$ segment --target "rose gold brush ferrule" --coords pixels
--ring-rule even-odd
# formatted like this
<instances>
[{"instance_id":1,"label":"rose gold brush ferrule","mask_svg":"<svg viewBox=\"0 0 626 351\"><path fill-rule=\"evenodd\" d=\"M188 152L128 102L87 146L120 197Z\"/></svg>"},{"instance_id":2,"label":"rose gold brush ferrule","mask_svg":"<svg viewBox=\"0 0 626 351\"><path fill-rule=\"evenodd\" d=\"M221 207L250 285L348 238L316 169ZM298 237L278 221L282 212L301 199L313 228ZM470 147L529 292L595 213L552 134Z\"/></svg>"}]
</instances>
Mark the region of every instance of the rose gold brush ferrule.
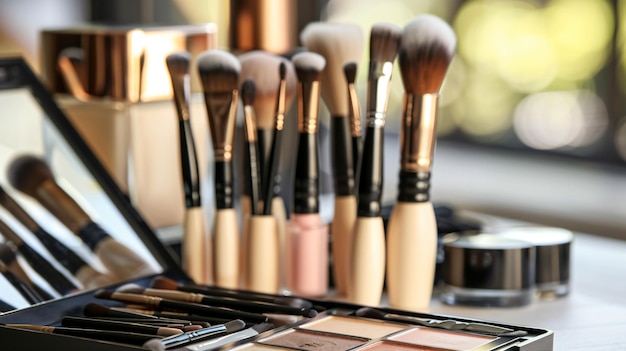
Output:
<instances>
[{"instance_id":1,"label":"rose gold brush ferrule","mask_svg":"<svg viewBox=\"0 0 626 351\"><path fill-rule=\"evenodd\" d=\"M71 198L53 180L44 180L36 190L37 199L43 204L46 209L52 213L74 233L79 233L82 228L87 224L91 222L89 215Z\"/></svg>"},{"instance_id":2,"label":"rose gold brush ferrule","mask_svg":"<svg viewBox=\"0 0 626 351\"><path fill-rule=\"evenodd\" d=\"M352 137L361 137L362 133L361 116L361 112L358 95L355 83L348 84L349 105L350 121L351 133ZM356 162L356 160L353 161Z\"/></svg>"},{"instance_id":3,"label":"rose gold brush ferrule","mask_svg":"<svg viewBox=\"0 0 626 351\"><path fill-rule=\"evenodd\" d=\"M300 81L298 84L298 105L300 109L298 116L299 117L298 124L298 129L300 133L313 134L317 132L318 124L318 112L320 89L320 81Z\"/></svg>"},{"instance_id":4,"label":"rose gold brush ferrule","mask_svg":"<svg viewBox=\"0 0 626 351\"><path fill-rule=\"evenodd\" d=\"M233 146L236 112L238 93L237 89L231 92L225 93L206 93L205 98L206 106L208 113L210 129L215 155L215 162L228 162L232 160L233 156Z\"/></svg>"},{"instance_id":5,"label":"rose gold brush ferrule","mask_svg":"<svg viewBox=\"0 0 626 351\"><path fill-rule=\"evenodd\" d=\"M430 173L432 166L432 162L436 138L436 131L438 104L439 94L427 94L421 95L405 94L403 121L401 133L401 170L411 172L420 172Z\"/></svg>"},{"instance_id":6,"label":"rose gold brush ferrule","mask_svg":"<svg viewBox=\"0 0 626 351\"><path fill-rule=\"evenodd\" d=\"M286 108L286 95L287 83L285 79L282 79L280 82L277 95L278 97L276 105L275 129L277 131L281 131L284 129Z\"/></svg>"},{"instance_id":7,"label":"rose gold brush ferrule","mask_svg":"<svg viewBox=\"0 0 626 351\"><path fill-rule=\"evenodd\" d=\"M194 293L190 293L174 290L168 290L147 288L142 292L146 295L180 301L195 303L201 303L203 298L203 294Z\"/></svg>"},{"instance_id":8,"label":"rose gold brush ferrule","mask_svg":"<svg viewBox=\"0 0 626 351\"><path fill-rule=\"evenodd\" d=\"M393 62L373 62L370 66L370 71L368 76L370 81L368 85L367 100L367 108L366 123L368 127L384 126L391 85L391 78L393 67Z\"/></svg>"}]
</instances>

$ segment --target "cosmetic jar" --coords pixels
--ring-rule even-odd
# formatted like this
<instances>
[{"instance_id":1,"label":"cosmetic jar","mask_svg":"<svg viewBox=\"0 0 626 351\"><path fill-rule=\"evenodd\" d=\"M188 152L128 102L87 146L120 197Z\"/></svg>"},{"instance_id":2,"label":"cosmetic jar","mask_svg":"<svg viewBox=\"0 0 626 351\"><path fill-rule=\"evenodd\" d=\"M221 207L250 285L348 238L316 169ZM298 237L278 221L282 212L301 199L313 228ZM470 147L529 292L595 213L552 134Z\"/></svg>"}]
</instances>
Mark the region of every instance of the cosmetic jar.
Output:
<instances>
[{"instance_id":1,"label":"cosmetic jar","mask_svg":"<svg viewBox=\"0 0 626 351\"><path fill-rule=\"evenodd\" d=\"M525 227L515 227L507 228L497 234L507 238L527 241L534 244L536 253L535 258L535 265L536 269L535 278L537 298L548 299L565 296L569 293L570 287L570 251L574 236L572 232L566 229L556 227L529 226Z\"/></svg>"},{"instance_id":2,"label":"cosmetic jar","mask_svg":"<svg viewBox=\"0 0 626 351\"><path fill-rule=\"evenodd\" d=\"M443 241L444 254L443 273L444 286L440 297L443 303L455 305L503 307L522 306L528 304L534 300L535 274L535 247L530 242L503 237L496 234L470 232L472 233L455 233L444 236Z\"/></svg>"}]
</instances>

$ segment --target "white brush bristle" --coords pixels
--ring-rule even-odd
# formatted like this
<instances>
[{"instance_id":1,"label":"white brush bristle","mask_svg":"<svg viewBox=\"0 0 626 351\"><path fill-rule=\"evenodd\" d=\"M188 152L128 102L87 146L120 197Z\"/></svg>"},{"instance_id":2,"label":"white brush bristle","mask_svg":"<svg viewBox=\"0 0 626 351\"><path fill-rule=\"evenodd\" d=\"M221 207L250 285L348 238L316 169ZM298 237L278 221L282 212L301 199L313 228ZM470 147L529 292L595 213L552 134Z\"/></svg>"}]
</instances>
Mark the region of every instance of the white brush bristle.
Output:
<instances>
[{"instance_id":1,"label":"white brush bristle","mask_svg":"<svg viewBox=\"0 0 626 351\"><path fill-rule=\"evenodd\" d=\"M359 62L361 58L364 44L363 33L358 25L347 23L319 22L312 22L305 27L300 36L301 41L308 51L317 53L323 56L327 62L322 75L323 84L321 94L332 115L347 115L349 111L348 94L342 68L348 62L354 61Z\"/></svg>"},{"instance_id":2,"label":"white brush bristle","mask_svg":"<svg viewBox=\"0 0 626 351\"><path fill-rule=\"evenodd\" d=\"M197 61L199 72L230 71L238 74L241 70L241 65L238 59L232 54L226 51L220 50L209 50L200 54Z\"/></svg>"},{"instance_id":3,"label":"white brush bristle","mask_svg":"<svg viewBox=\"0 0 626 351\"><path fill-rule=\"evenodd\" d=\"M434 43L438 43L444 47L451 58L454 53L457 39L455 33L448 23L436 16L427 14L418 16L407 24L404 28L400 46L404 50L416 47L428 46Z\"/></svg>"},{"instance_id":4,"label":"white brush bristle","mask_svg":"<svg viewBox=\"0 0 626 351\"><path fill-rule=\"evenodd\" d=\"M296 70L320 72L323 70L326 64L326 61L324 57L316 53L312 52L302 52L297 54L292 57L292 62Z\"/></svg>"}]
</instances>

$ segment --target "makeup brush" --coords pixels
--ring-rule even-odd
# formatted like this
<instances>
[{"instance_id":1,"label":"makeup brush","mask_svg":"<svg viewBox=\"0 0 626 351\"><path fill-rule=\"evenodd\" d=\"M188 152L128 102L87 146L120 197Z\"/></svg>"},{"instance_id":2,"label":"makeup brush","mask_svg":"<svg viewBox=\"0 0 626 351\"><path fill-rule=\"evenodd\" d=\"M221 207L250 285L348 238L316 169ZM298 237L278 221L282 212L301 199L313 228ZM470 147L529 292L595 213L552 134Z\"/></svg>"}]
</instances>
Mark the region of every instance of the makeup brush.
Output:
<instances>
[{"instance_id":1,"label":"makeup brush","mask_svg":"<svg viewBox=\"0 0 626 351\"><path fill-rule=\"evenodd\" d=\"M350 129L352 137L352 145L353 165L356 186L358 189L358 178L360 167L362 148L361 135L362 137L361 110L356 86L357 66L358 66L356 62L349 62L344 65L344 75L348 86L349 108Z\"/></svg>"},{"instance_id":2,"label":"makeup brush","mask_svg":"<svg viewBox=\"0 0 626 351\"><path fill-rule=\"evenodd\" d=\"M13 160L9 167L7 176L12 186L35 199L71 231L80 237L85 244L95 253L107 269L118 281L156 273L155 269L135 252L112 237L98 224L92 220L76 201L57 184L51 170L43 160L37 157L29 155L23 155Z\"/></svg>"},{"instance_id":3,"label":"makeup brush","mask_svg":"<svg viewBox=\"0 0 626 351\"><path fill-rule=\"evenodd\" d=\"M175 350L180 351L202 351L215 350L224 345L247 339L250 340L258 335L276 327L276 326L271 323L260 323L249 328L205 341L201 341Z\"/></svg>"},{"instance_id":4,"label":"makeup brush","mask_svg":"<svg viewBox=\"0 0 626 351\"><path fill-rule=\"evenodd\" d=\"M294 187L293 211L289 222L286 240L286 280L287 287L292 293L302 296L320 296L326 294L328 287L328 226L322 222L319 212L319 188L318 129L318 113L321 73L325 65L325 60L321 55L310 52L303 52L295 55L292 59L298 78L297 90L298 102L298 130L299 134L297 152Z\"/></svg>"},{"instance_id":5,"label":"makeup brush","mask_svg":"<svg viewBox=\"0 0 626 351\"><path fill-rule=\"evenodd\" d=\"M210 237L208 232L200 194L200 179L197 156L190 121L190 97L191 93L189 69L191 56L188 52L178 52L167 55L166 62L170 77L179 124L179 138L181 166L186 209L184 219L184 227L181 252L183 269L195 281L201 284L212 284L212 257Z\"/></svg>"},{"instance_id":6,"label":"makeup brush","mask_svg":"<svg viewBox=\"0 0 626 351\"><path fill-rule=\"evenodd\" d=\"M204 326L216 324L222 324L231 320L233 318L228 318L210 317L187 313L168 311L154 310L147 306L142 306L144 309L125 307L113 307L112 309L116 311L136 313L155 317L159 320L179 320L183 318L187 318L187 324L192 325L204 325Z\"/></svg>"},{"instance_id":7,"label":"makeup brush","mask_svg":"<svg viewBox=\"0 0 626 351\"><path fill-rule=\"evenodd\" d=\"M233 196L234 191L233 170L233 153L236 112L238 100L238 79L241 68L238 60L231 54L225 51L217 50L208 50L198 56L198 69L202 84L214 151L214 172L216 207L213 232L214 266L214 280L216 285L221 287L236 288L239 282L239 268L240 242Z\"/></svg>"},{"instance_id":8,"label":"makeup brush","mask_svg":"<svg viewBox=\"0 0 626 351\"><path fill-rule=\"evenodd\" d=\"M34 249L26 244L12 228L7 225L4 221L0 220L0 234L9 242L10 242L32 268L36 272L49 283L52 288L61 294L65 295L71 292L79 290L80 288L63 274L63 273L53 266L50 262Z\"/></svg>"},{"instance_id":9,"label":"makeup brush","mask_svg":"<svg viewBox=\"0 0 626 351\"><path fill-rule=\"evenodd\" d=\"M24 324L5 324L6 327L18 329L22 329L54 334L66 335L90 339L94 339L135 345L141 345L146 342L155 338L155 335L150 335L124 331L117 331L93 329L81 328L59 327Z\"/></svg>"},{"instance_id":10,"label":"makeup brush","mask_svg":"<svg viewBox=\"0 0 626 351\"><path fill-rule=\"evenodd\" d=\"M182 314L166 313L160 313L153 310L140 310L121 307L110 307L95 303L89 303L83 307L83 315L96 318L107 318L116 320L137 321L150 324L157 323L192 325L192 321L181 318ZM202 322L194 321L194 323L207 326L207 323L203 321Z\"/></svg>"},{"instance_id":11,"label":"makeup brush","mask_svg":"<svg viewBox=\"0 0 626 351\"><path fill-rule=\"evenodd\" d=\"M133 332L142 334L155 335L165 337L182 334L182 329L163 327L158 327L136 323L132 323L120 321L106 320L92 318L68 316L61 319L61 325L64 327L87 328L105 330L122 331Z\"/></svg>"},{"instance_id":12,"label":"makeup brush","mask_svg":"<svg viewBox=\"0 0 626 351\"><path fill-rule=\"evenodd\" d=\"M13 247L7 243L0 243L0 262L4 263L7 266L8 270L23 281L31 288L45 301L55 299L50 293L40 286L32 281L26 272L25 272L20 263L17 259L17 256Z\"/></svg>"},{"instance_id":13,"label":"makeup brush","mask_svg":"<svg viewBox=\"0 0 626 351\"><path fill-rule=\"evenodd\" d=\"M34 234L52 256L87 289L102 287L115 283L117 279L109 274L105 274L95 269L87 263L71 249L58 240L44 229L0 186L0 204L6 209L25 227Z\"/></svg>"},{"instance_id":14,"label":"makeup brush","mask_svg":"<svg viewBox=\"0 0 626 351\"><path fill-rule=\"evenodd\" d=\"M259 215L260 183L259 170L257 161L259 156L257 150L255 115L253 106L255 95L255 82L251 79L246 79L242 85L241 92L244 108L244 125L249 164L245 174L250 191L251 207L251 214L244 218L243 264L244 288L250 290L271 293L277 293L279 288L279 242L276 219L271 215Z\"/></svg>"},{"instance_id":15,"label":"makeup brush","mask_svg":"<svg viewBox=\"0 0 626 351\"><path fill-rule=\"evenodd\" d=\"M398 201L392 211L388 224L387 241L387 288L390 304L395 307L406 309L422 309L427 307L431 299L436 262L437 244L437 228L436 219L429 195L431 169L436 137L436 127L439 92L455 50L456 36L448 24L439 18L431 15L421 15L410 22L404 27L400 45L399 58L400 69L405 92L403 118L401 133L401 161L399 178Z\"/></svg>"},{"instance_id":16,"label":"makeup brush","mask_svg":"<svg viewBox=\"0 0 626 351\"><path fill-rule=\"evenodd\" d=\"M116 291L160 297L185 302L189 302L201 304L209 306L230 308L248 312L261 313L269 313L284 314L299 315L310 318L318 314L316 311L308 308L301 308L274 304L263 302L249 301L238 299L232 299L221 297L212 297L204 294L178 291L174 290L148 288L144 288L135 284L128 284L117 289Z\"/></svg>"},{"instance_id":17,"label":"makeup brush","mask_svg":"<svg viewBox=\"0 0 626 351\"><path fill-rule=\"evenodd\" d=\"M225 335L236 332L245 328L245 322L241 320L237 319L226 323L212 326L195 331L188 332L160 339L153 339L143 344L142 348L148 350L159 351L206 339L213 339L219 336Z\"/></svg>"},{"instance_id":18,"label":"makeup brush","mask_svg":"<svg viewBox=\"0 0 626 351\"><path fill-rule=\"evenodd\" d=\"M229 290L206 286L200 286L192 284L183 284L162 276L153 278L151 286L158 289L176 290L203 294L216 297L222 297L232 299L242 299L252 301L264 302L300 308L309 309L314 306L310 301L295 297L289 296L277 296L273 294L266 294L255 292L240 290Z\"/></svg>"},{"instance_id":19,"label":"makeup brush","mask_svg":"<svg viewBox=\"0 0 626 351\"><path fill-rule=\"evenodd\" d=\"M401 29L393 24L385 23L375 23L370 32L370 61L368 75L366 117L366 127L359 181L359 194L356 223L354 229L350 271L350 285L348 297L351 302L366 305L379 305L385 278L385 234L383 220L381 216L383 183L384 127L391 84L393 65L397 53L401 35Z\"/></svg>"},{"instance_id":20,"label":"makeup brush","mask_svg":"<svg viewBox=\"0 0 626 351\"><path fill-rule=\"evenodd\" d=\"M354 166L349 115L349 97L343 72L344 65L348 62L360 60L363 49L363 36L360 27L356 25L343 23L314 22L307 25L301 33L300 38L303 44L309 51L317 53L324 57L326 62L321 78L324 83L321 88L321 95L331 115L331 155L333 163L335 200L334 215L330 228L335 286L339 295L346 295L351 251L352 235L356 217L356 201Z\"/></svg>"},{"instance_id":21,"label":"makeup brush","mask_svg":"<svg viewBox=\"0 0 626 351\"><path fill-rule=\"evenodd\" d=\"M20 294L29 304L36 304L45 300L30 286L23 280L16 275L12 273L4 263L0 261L0 273Z\"/></svg>"},{"instance_id":22,"label":"makeup brush","mask_svg":"<svg viewBox=\"0 0 626 351\"><path fill-rule=\"evenodd\" d=\"M128 303L148 306L161 309L177 311L188 313L192 313L201 316L205 316L223 318L240 318L250 322L256 323L267 322L268 318L262 314L246 312L230 309L218 307L210 307L194 303L182 302L174 300L140 294L113 292L105 290L99 290L93 295L98 298L113 300Z\"/></svg>"}]
</instances>

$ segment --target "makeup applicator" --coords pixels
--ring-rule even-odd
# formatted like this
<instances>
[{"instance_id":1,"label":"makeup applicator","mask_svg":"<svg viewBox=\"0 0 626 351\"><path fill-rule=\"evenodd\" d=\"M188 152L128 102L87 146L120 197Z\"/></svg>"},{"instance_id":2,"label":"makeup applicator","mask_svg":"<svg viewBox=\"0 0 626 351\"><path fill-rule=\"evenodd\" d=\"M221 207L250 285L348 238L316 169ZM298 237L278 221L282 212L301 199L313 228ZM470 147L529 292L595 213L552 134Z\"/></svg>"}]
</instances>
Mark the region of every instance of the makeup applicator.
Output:
<instances>
[{"instance_id":1,"label":"makeup applicator","mask_svg":"<svg viewBox=\"0 0 626 351\"><path fill-rule=\"evenodd\" d=\"M384 23L377 23L372 27L370 37L370 62L368 75L366 117L366 130L359 178L358 215L354 229L350 271L350 286L348 298L353 303L368 305L378 305L382 294L385 275L385 234L383 222L381 215L381 200L383 188L383 163L384 127L391 84L393 65L398 49L402 29L392 24Z\"/></svg>"},{"instance_id":2,"label":"makeup applicator","mask_svg":"<svg viewBox=\"0 0 626 351\"><path fill-rule=\"evenodd\" d=\"M214 173L216 208L213 229L214 282L218 287L237 288L239 283L239 266L240 243L237 221L237 217L234 206L233 151L238 95L238 80L241 66L237 58L228 52L220 50L208 50L198 56L198 69L204 92L204 97L214 151Z\"/></svg>"},{"instance_id":3,"label":"makeup applicator","mask_svg":"<svg viewBox=\"0 0 626 351\"><path fill-rule=\"evenodd\" d=\"M361 29L357 25L342 23L314 22L306 26L300 36L302 43L310 51L322 55L327 62L320 77L324 83L321 88L321 95L331 114L331 154L333 162L335 201L333 221L330 225L330 232L332 239L332 253L335 283L338 294L345 295L347 291L347 282L349 275L349 269L353 228L356 218L356 202L354 165L351 137L350 121L348 117L349 111L349 99L343 69L345 63L360 60L363 48L363 37Z\"/></svg>"},{"instance_id":4,"label":"makeup applicator","mask_svg":"<svg viewBox=\"0 0 626 351\"><path fill-rule=\"evenodd\" d=\"M129 248L112 237L83 210L78 203L57 184L51 170L43 160L37 157L29 155L24 155L13 160L9 166L7 178L12 186L35 199L71 231L80 237L85 244L95 253L107 269L118 281L136 277L149 275L158 272L151 265Z\"/></svg>"},{"instance_id":5,"label":"makeup applicator","mask_svg":"<svg viewBox=\"0 0 626 351\"><path fill-rule=\"evenodd\" d=\"M439 18L431 15L421 15L410 22L404 27L400 45L399 62L405 92L403 118L401 133L401 161L399 179L398 201L392 211L388 224L387 241L387 288L390 304L395 307L406 309L422 309L428 306L431 298L434 281L437 247L437 225L433 207L429 196L430 180L435 142L439 92L455 50L456 36L448 24Z\"/></svg>"},{"instance_id":6,"label":"makeup applicator","mask_svg":"<svg viewBox=\"0 0 626 351\"><path fill-rule=\"evenodd\" d=\"M212 280L212 259L211 244L201 200L200 189L200 179L197 156L190 121L190 97L191 93L189 69L191 56L188 52L180 52L167 55L166 62L170 76L179 123L179 138L181 158L181 166L186 209L184 219L184 227L181 252L183 269L195 281L201 284L210 284Z\"/></svg>"},{"instance_id":7,"label":"makeup applicator","mask_svg":"<svg viewBox=\"0 0 626 351\"><path fill-rule=\"evenodd\" d=\"M116 277L99 271L94 268L87 263L71 249L58 240L44 229L0 186L0 204L7 210L25 227L34 234L52 256L78 280L84 287L88 289L100 287L112 284L117 281Z\"/></svg>"},{"instance_id":8,"label":"makeup applicator","mask_svg":"<svg viewBox=\"0 0 626 351\"><path fill-rule=\"evenodd\" d=\"M279 242L276 217L270 215L260 215L259 197L260 197L259 170L257 160L259 156L257 150L255 115L253 106L255 98L255 85L253 80L247 78L242 85L241 92L244 108L244 128L249 160L247 178L250 191L251 209L251 214L245 217L243 251L244 271L244 289L269 293L277 293L279 288Z\"/></svg>"},{"instance_id":9,"label":"makeup applicator","mask_svg":"<svg viewBox=\"0 0 626 351\"><path fill-rule=\"evenodd\" d=\"M319 170L318 147L318 114L321 72L325 65L325 60L321 55L310 52L304 52L295 55L292 59L298 78L297 92L298 100L298 129L299 133L295 174L294 189L293 211L288 227L286 242L287 257L286 268L287 289L296 295L307 296L320 296L326 294L328 287L328 226L322 222L319 211Z\"/></svg>"},{"instance_id":10,"label":"makeup applicator","mask_svg":"<svg viewBox=\"0 0 626 351\"><path fill-rule=\"evenodd\" d=\"M25 281L13 273L9 269L4 262L0 261L0 273L20 294L29 304L36 304L45 300Z\"/></svg>"},{"instance_id":11,"label":"makeup applicator","mask_svg":"<svg viewBox=\"0 0 626 351\"><path fill-rule=\"evenodd\" d=\"M54 297L47 291L39 285L32 281L31 279L25 271L20 263L17 259L17 255L14 248L10 244L6 243L0 243L0 261L4 263L11 272L22 280L31 288L45 301L54 299Z\"/></svg>"},{"instance_id":12,"label":"makeup applicator","mask_svg":"<svg viewBox=\"0 0 626 351\"><path fill-rule=\"evenodd\" d=\"M352 138L352 144L353 166L356 184L356 188L358 189L358 179L360 167L362 151L363 146L361 141L362 133L362 118L360 104L356 86L357 68L358 66L356 62L349 62L344 65L344 75L348 86L349 108L350 127Z\"/></svg>"}]
</instances>

